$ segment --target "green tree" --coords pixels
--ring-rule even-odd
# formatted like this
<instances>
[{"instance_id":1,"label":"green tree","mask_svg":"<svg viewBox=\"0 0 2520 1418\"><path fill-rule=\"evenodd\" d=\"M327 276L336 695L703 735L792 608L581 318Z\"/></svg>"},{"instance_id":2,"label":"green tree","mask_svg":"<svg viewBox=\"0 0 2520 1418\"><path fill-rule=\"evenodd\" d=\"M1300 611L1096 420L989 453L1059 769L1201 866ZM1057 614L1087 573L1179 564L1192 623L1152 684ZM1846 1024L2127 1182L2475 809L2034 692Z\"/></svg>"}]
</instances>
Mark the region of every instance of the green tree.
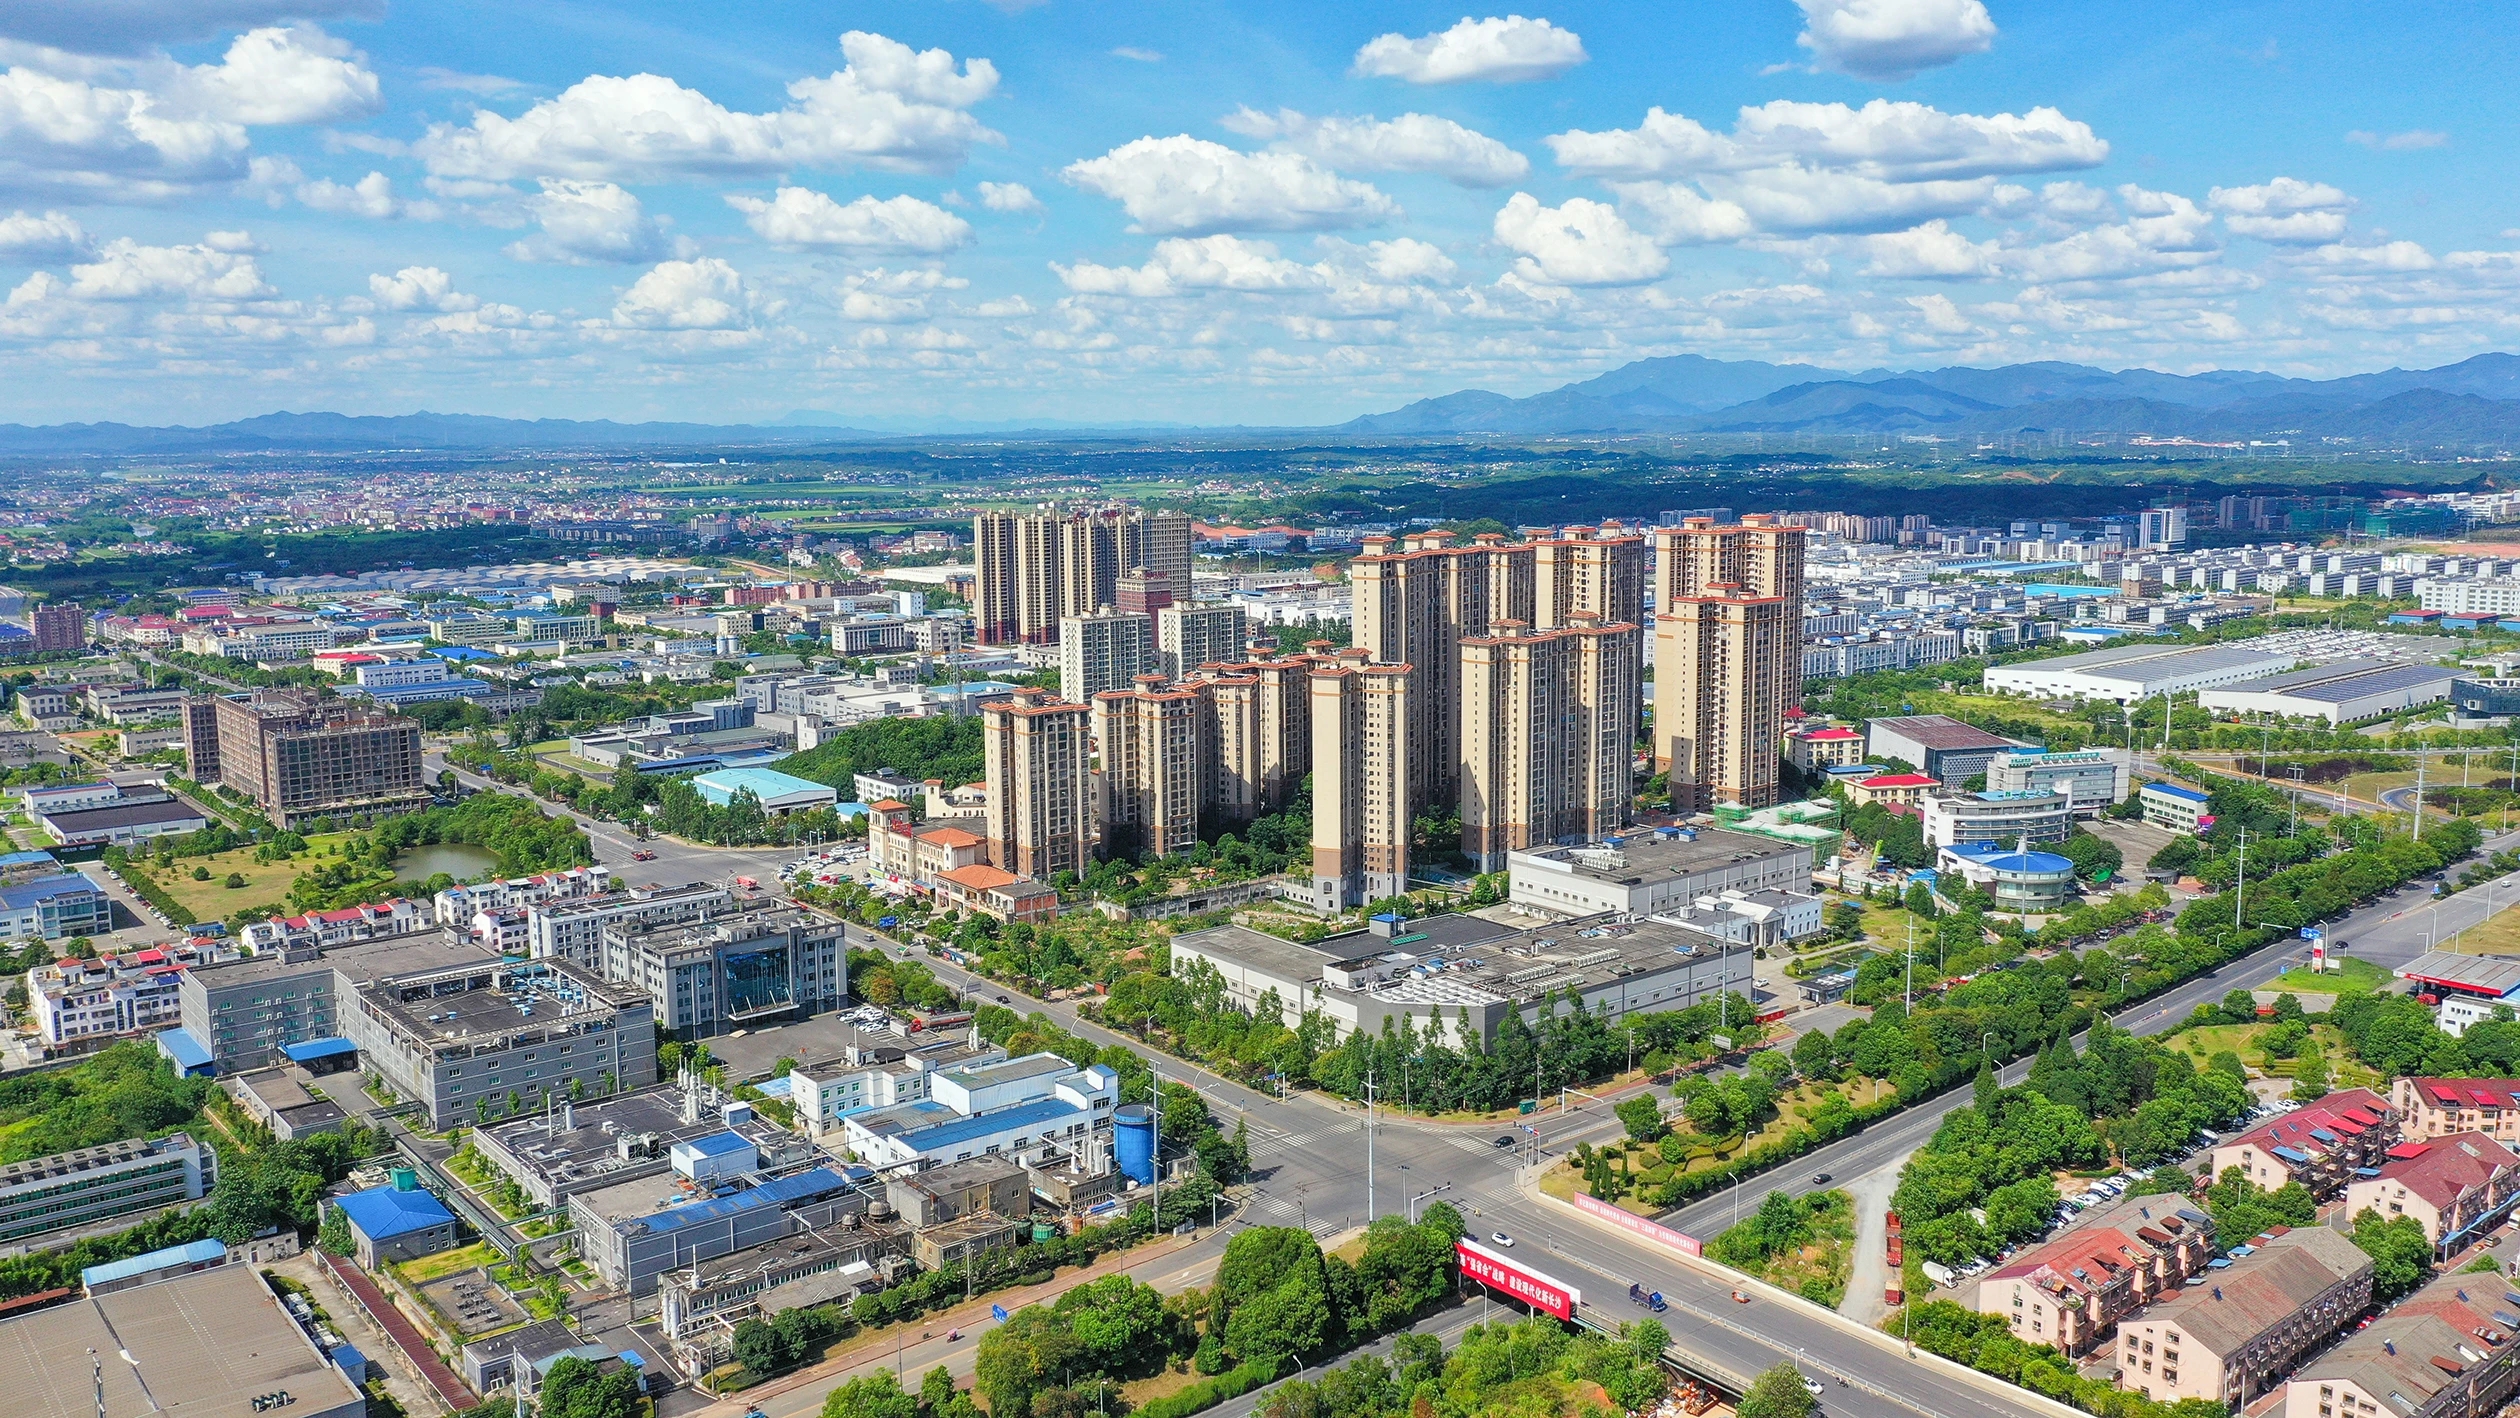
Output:
<instances>
[{"instance_id":1,"label":"green tree","mask_svg":"<svg viewBox=\"0 0 2520 1418\"><path fill-rule=\"evenodd\" d=\"M1651 1142L1660 1137L1665 1129L1656 1099L1649 1093L1643 1093L1622 1101L1614 1110L1631 1139L1641 1142Z\"/></svg>"},{"instance_id":2,"label":"green tree","mask_svg":"<svg viewBox=\"0 0 2520 1418\"><path fill-rule=\"evenodd\" d=\"M556 1361L543 1379L536 1409L545 1418L640 1418L644 1408L639 1376L624 1367L607 1373L585 1359L570 1357Z\"/></svg>"},{"instance_id":3,"label":"green tree","mask_svg":"<svg viewBox=\"0 0 2520 1418\"><path fill-rule=\"evenodd\" d=\"M2400 1216L2384 1220L2376 1210L2367 1207L2353 1218L2352 1242L2374 1259L2374 1300L2383 1304L2418 1287L2429 1274L2432 1266L2433 1247L2420 1222L2413 1216Z\"/></svg>"},{"instance_id":4,"label":"green tree","mask_svg":"<svg viewBox=\"0 0 2520 1418\"><path fill-rule=\"evenodd\" d=\"M879 1370L849 1381L828 1394L822 1410L822 1418L918 1418L918 1399L901 1388L897 1379L890 1371Z\"/></svg>"},{"instance_id":5,"label":"green tree","mask_svg":"<svg viewBox=\"0 0 2520 1418\"><path fill-rule=\"evenodd\" d=\"M2317 1101L2330 1091L2330 1075L2323 1051L2315 1044L2304 1046L2296 1063L2291 1098L2303 1102Z\"/></svg>"},{"instance_id":6,"label":"green tree","mask_svg":"<svg viewBox=\"0 0 2520 1418\"><path fill-rule=\"evenodd\" d=\"M1737 1407L1739 1418L1808 1418L1817 1407L1816 1399L1806 1389L1800 1372L1791 1362L1777 1364L1759 1374Z\"/></svg>"}]
</instances>

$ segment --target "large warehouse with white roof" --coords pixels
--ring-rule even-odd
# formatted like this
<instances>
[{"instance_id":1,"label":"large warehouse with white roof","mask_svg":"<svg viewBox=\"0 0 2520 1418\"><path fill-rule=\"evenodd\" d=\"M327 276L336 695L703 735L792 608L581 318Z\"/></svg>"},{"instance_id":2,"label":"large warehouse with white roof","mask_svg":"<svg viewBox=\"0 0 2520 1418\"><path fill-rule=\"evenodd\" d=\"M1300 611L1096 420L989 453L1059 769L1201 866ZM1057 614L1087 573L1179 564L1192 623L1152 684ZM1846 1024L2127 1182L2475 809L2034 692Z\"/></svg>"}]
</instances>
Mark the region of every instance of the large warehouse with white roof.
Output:
<instances>
[{"instance_id":1,"label":"large warehouse with white roof","mask_svg":"<svg viewBox=\"0 0 2520 1418\"><path fill-rule=\"evenodd\" d=\"M2211 711L2319 720L2332 725L2356 722L2447 699L2460 671L2452 667L2404 663L2378 659L2354 659L2245 681L2200 693L2199 706Z\"/></svg>"},{"instance_id":2,"label":"large warehouse with white roof","mask_svg":"<svg viewBox=\"0 0 2520 1418\"><path fill-rule=\"evenodd\" d=\"M2127 705L2161 695L2213 689L2290 670L2300 656L2290 649L2266 649L2253 640L2222 645L2188 646L2170 642L2118 645L2073 655L1988 668L1984 683L1989 690L2044 698L2099 699Z\"/></svg>"}]
</instances>

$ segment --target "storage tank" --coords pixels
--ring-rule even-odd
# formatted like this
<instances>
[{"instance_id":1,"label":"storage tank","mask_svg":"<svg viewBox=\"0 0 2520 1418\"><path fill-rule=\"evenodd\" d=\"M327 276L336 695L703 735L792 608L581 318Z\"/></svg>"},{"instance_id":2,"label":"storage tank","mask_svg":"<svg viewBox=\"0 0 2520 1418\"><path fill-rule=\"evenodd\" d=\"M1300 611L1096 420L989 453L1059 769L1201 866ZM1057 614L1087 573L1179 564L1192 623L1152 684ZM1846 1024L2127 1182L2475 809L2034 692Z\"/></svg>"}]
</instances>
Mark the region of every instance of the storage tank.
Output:
<instances>
[{"instance_id":1,"label":"storage tank","mask_svg":"<svg viewBox=\"0 0 2520 1418\"><path fill-rule=\"evenodd\" d=\"M405 1166L398 1166L391 1169L390 1175L393 1188L398 1191L407 1192L418 1189L418 1178L415 1169Z\"/></svg>"},{"instance_id":2,"label":"storage tank","mask_svg":"<svg viewBox=\"0 0 2520 1418\"><path fill-rule=\"evenodd\" d=\"M1155 1117L1150 1107L1142 1104L1129 1104L1117 1109L1114 1116L1114 1130L1118 1168L1122 1175L1141 1184L1151 1184L1155 1179Z\"/></svg>"}]
</instances>

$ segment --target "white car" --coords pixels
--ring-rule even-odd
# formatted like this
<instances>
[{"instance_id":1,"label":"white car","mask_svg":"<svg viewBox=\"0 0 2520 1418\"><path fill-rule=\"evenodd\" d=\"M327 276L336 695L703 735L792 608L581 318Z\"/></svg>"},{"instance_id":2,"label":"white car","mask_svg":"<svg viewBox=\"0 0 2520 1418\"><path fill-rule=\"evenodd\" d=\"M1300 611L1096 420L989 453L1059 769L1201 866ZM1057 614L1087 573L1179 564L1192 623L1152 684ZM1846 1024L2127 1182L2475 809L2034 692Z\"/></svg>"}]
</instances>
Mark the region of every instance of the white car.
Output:
<instances>
[{"instance_id":1,"label":"white car","mask_svg":"<svg viewBox=\"0 0 2520 1418\"><path fill-rule=\"evenodd\" d=\"M1492 1244L1501 1248L1512 1248L1515 1244L1514 1239L1508 1234L1501 1232L1496 1232L1491 1235Z\"/></svg>"},{"instance_id":2,"label":"white car","mask_svg":"<svg viewBox=\"0 0 2520 1418\"><path fill-rule=\"evenodd\" d=\"M1807 1375L1800 1375L1802 1385L1808 1393L1816 1397L1822 1395L1824 1391L1823 1385L1818 1381Z\"/></svg>"}]
</instances>

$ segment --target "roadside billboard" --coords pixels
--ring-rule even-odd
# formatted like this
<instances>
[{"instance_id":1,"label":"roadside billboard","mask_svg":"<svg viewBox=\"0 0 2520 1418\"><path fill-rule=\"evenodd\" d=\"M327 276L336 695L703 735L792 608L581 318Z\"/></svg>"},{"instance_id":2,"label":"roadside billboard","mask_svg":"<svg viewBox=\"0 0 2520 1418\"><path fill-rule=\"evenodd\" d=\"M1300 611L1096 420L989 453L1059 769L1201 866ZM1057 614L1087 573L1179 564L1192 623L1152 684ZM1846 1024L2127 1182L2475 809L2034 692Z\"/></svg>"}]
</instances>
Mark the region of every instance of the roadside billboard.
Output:
<instances>
[{"instance_id":1,"label":"roadside billboard","mask_svg":"<svg viewBox=\"0 0 2520 1418\"><path fill-rule=\"evenodd\" d=\"M1462 1275L1563 1319L1572 1319L1581 1296L1578 1289L1516 1262L1501 1253L1464 1238L1456 1242L1457 1258Z\"/></svg>"}]
</instances>

